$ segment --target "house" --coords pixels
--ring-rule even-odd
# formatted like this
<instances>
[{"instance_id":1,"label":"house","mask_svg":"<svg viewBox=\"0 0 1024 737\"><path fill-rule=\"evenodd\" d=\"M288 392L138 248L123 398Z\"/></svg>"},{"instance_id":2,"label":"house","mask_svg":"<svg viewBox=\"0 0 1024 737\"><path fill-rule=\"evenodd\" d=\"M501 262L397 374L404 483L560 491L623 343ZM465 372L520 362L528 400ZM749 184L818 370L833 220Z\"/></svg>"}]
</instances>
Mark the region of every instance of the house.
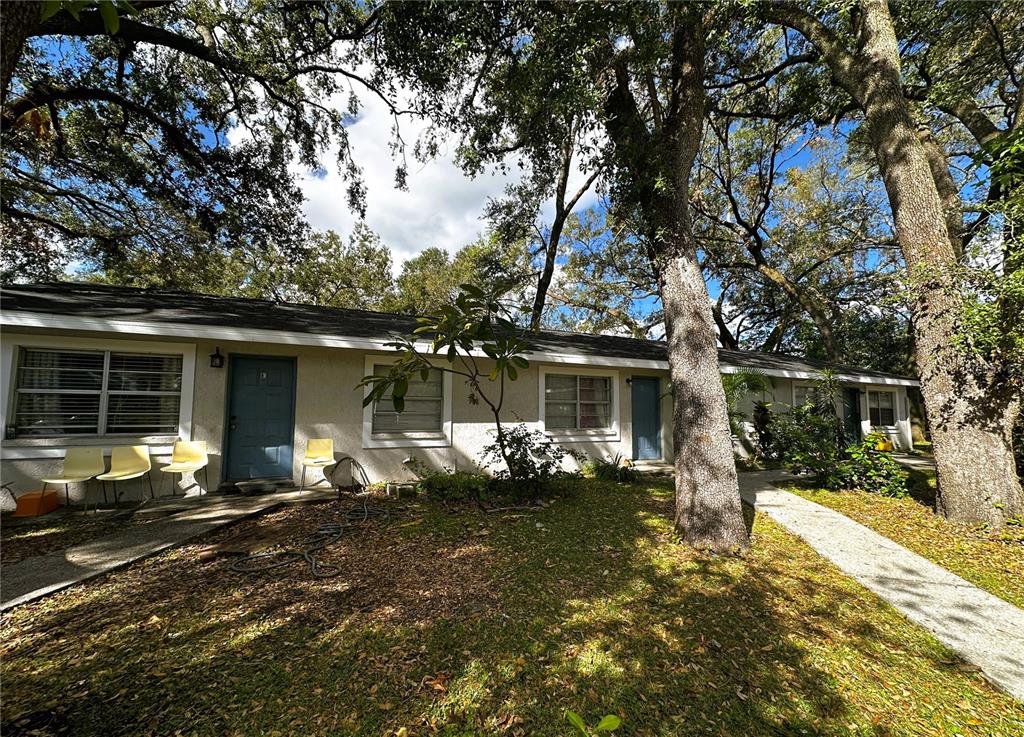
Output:
<instances>
[{"instance_id":1,"label":"house","mask_svg":"<svg viewBox=\"0 0 1024 737\"><path fill-rule=\"evenodd\" d=\"M492 422L486 408L468 402L468 390L442 371L411 387L405 412L396 415L389 403L363 408L360 378L386 366L395 355L385 344L396 334L407 334L416 325L410 316L79 283L10 286L2 291L2 474L21 491L58 465L67 447L147 444L156 463L167 461L175 438L207 441L210 450L210 485L254 478L297 479L307 438L333 437L337 451L356 458L372 481L408 478L403 462L412 454L434 467L473 468L491 437ZM531 423L555 440L591 456L626 457L644 461L671 461L671 411L664 342L544 330L531 338L530 365L509 388L506 417ZM836 367L844 388L837 402L850 429L880 428L902 449L911 445L906 389L917 380L878 372ZM800 404L824 363L774 354L721 350L722 372L755 369L773 378L774 388L763 398L785 405ZM83 488L72 489L72 498L82 498Z\"/></svg>"}]
</instances>

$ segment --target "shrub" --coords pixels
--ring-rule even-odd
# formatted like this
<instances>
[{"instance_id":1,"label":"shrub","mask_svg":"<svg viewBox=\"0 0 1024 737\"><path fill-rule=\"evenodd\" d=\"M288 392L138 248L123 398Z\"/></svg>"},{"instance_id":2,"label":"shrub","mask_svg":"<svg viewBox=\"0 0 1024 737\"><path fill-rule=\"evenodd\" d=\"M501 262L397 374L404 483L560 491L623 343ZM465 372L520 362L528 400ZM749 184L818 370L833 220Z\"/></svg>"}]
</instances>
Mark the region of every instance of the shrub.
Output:
<instances>
[{"instance_id":1,"label":"shrub","mask_svg":"<svg viewBox=\"0 0 1024 737\"><path fill-rule=\"evenodd\" d=\"M561 462L570 452L551 441L548 437L524 424L503 426L498 432L503 435L484 448L482 458L484 465L494 469L495 488L506 489L514 495L523 494L534 497L549 480L568 474L562 467Z\"/></svg>"},{"instance_id":2,"label":"shrub","mask_svg":"<svg viewBox=\"0 0 1024 737\"><path fill-rule=\"evenodd\" d=\"M839 446L836 440L836 419L818 415L810 404L801 407L793 408L789 413L772 413L766 423L766 441L762 439L763 451L766 457L780 462L795 473L811 473L820 482L824 481L835 468L839 460Z\"/></svg>"},{"instance_id":3,"label":"shrub","mask_svg":"<svg viewBox=\"0 0 1024 737\"><path fill-rule=\"evenodd\" d=\"M483 474L458 470L446 469L442 471L430 471L423 474L417 484L417 490L423 493L429 498L444 501L480 501L489 489L490 478Z\"/></svg>"},{"instance_id":4,"label":"shrub","mask_svg":"<svg viewBox=\"0 0 1024 737\"><path fill-rule=\"evenodd\" d=\"M754 403L752 421L759 454L769 460L778 460L773 454L775 450L774 438L771 433L771 422L773 414L771 410L771 402L759 401Z\"/></svg>"},{"instance_id":5,"label":"shrub","mask_svg":"<svg viewBox=\"0 0 1024 737\"><path fill-rule=\"evenodd\" d=\"M621 454L617 454L613 459L594 458L587 461L583 467L583 475L588 478L627 483L641 481L642 474L635 468L630 460L622 458Z\"/></svg>"},{"instance_id":6,"label":"shrub","mask_svg":"<svg viewBox=\"0 0 1024 737\"><path fill-rule=\"evenodd\" d=\"M900 498L908 495L908 481L909 475L892 456L889 452L877 450L880 442L887 438L881 433L874 432L868 434L862 441L846 448L846 456L825 479L826 486L831 489L855 489L886 496Z\"/></svg>"}]
</instances>

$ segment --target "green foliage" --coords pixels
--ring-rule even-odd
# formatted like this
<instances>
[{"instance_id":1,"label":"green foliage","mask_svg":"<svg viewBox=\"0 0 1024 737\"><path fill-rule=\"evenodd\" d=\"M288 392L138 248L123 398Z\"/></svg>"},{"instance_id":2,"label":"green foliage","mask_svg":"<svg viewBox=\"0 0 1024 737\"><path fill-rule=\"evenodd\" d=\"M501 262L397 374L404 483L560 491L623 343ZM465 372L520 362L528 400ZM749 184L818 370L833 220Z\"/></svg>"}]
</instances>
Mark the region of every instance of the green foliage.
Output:
<instances>
[{"instance_id":1,"label":"green foliage","mask_svg":"<svg viewBox=\"0 0 1024 737\"><path fill-rule=\"evenodd\" d=\"M856 305L839 311L831 325L840 348L842 364L903 375L914 375L910 320L901 312L903 292L897 289L891 280L864 272L852 281L846 291L859 294ZM817 328L807 319L799 322L792 335L792 348L809 359L830 360ZM872 300L877 309L866 309L861 300ZM874 297L868 296L869 291L879 290ZM898 295L890 299L885 297L885 293ZM842 300L842 295L837 295L837 300Z\"/></svg>"},{"instance_id":2,"label":"green foliage","mask_svg":"<svg viewBox=\"0 0 1024 737\"><path fill-rule=\"evenodd\" d=\"M889 497L900 498L908 496L908 473L899 463L894 460L890 452L878 450L878 446L888 438L882 433L871 432L862 441L848 447L845 452L846 458L840 461L833 471L825 480L826 486L831 489L853 489Z\"/></svg>"},{"instance_id":3,"label":"green foliage","mask_svg":"<svg viewBox=\"0 0 1024 737\"><path fill-rule=\"evenodd\" d=\"M127 0L44 0L41 4L41 21L45 21L64 10L77 20L81 18L81 12L87 8L99 10L106 31L112 35L117 34L120 28L120 14L134 14L138 12L134 6Z\"/></svg>"},{"instance_id":4,"label":"green foliage","mask_svg":"<svg viewBox=\"0 0 1024 737\"><path fill-rule=\"evenodd\" d=\"M767 424L767 434L759 439L765 458L780 462L795 473L811 473L821 484L827 479L839 460L839 447L836 442L835 423L833 419L819 415L810 403L801 407L792 408L789 412L772 413Z\"/></svg>"},{"instance_id":5,"label":"green foliage","mask_svg":"<svg viewBox=\"0 0 1024 737\"><path fill-rule=\"evenodd\" d=\"M640 471L635 468L631 461L623 458L621 454L617 454L613 459L594 458L585 462L582 468L583 477L624 483L632 483L640 481L643 477Z\"/></svg>"},{"instance_id":6,"label":"green foliage","mask_svg":"<svg viewBox=\"0 0 1024 737\"><path fill-rule=\"evenodd\" d=\"M187 274L187 266L213 274L238 251L250 259L266 252L291 255L304 241L307 229L295 172L330 166L329 155L348 182L348 203L358 211L365 207L365 194L344 126L359 111L351 87L362 84L360 76L320 72L315 69L358 69L365 59L363 48L339 40L361 38L372 29L371 6L355 2L291 4L205 0L183 3L85 2L62 0L42 3L41 17L17 59L0 118L4 140L2 218L32 228L40 241L62 242L69 261L84 264L87 269L132 274L136 265L165 279ZM190 288L194 281L186 278L179 288ZM324 102L349 95L342 104Z\"/></svg>"},{"instance_id":7,"label":"green foliage","mask_svg":"<svg viewBox=\"0 0 1024 737\"><path fill-rule=\"evenodd\" d=\"M567 475L562 466L563 459L569 455L569 451L554 443L542 433L521 423L508 426L500 426L495 433L495 440L483 448L482 463L494 470L494 477L498 482L496 487L508 492L512 496L536 496L551 480Z\"/></svg>"},{"instance_id":8,"label":"green foliage","mask_svg":"<svg viewBox=\"0 0 1024 737\"><path fill-rule=\"evenodd\" d=\"M420 315L433 314L452 303L458 292L457 285L468 284L492 291L516 286L528 278L529 256L520 242L503 243L492 232L465 246L452 256L441 248L431 247L422 251L415 257L405 262L394 285L394 296L389 299L389 310Z\"/></svg>"},{"instance_id":9,"label":"green foliage","mask_svg":"<svg viewBox=\"0 0 1024 737\"><path fill-rule=\"evenodd\" d=\"M525 337L525 329L512 321L512 308L501 301L504 292L501 288L489 292L476 285L464 284L452 303L441 306L435 315L416 318L418 325L411 335L400 337L388 344L398 350L398 357L386 374L365 376L356 388L366 388L363 406L390 398L395 410L402 413L411 377L418 374L425 380L433 368L463 379L469 390L468 401L472 404L484 403L492 413L495 429L495 452L502 461L509 480L524 483L535 492L538 483L548 475L544 461L534 460L530 451L540 445L540 441L524 436L522 431L506 432L502 424L501 412L505 397L506 381L516 381L520 371L530 366L523 356L528 347ZM530 307L515 306L521 314L529 314ZM426 339L430 347L424 352L419 342ZM480 352L487 357L489 364L477 358Z\"/></svg>"},{"instance_id":10,"label":"green foliage","mask_svg":"<svg viewBox=\"0 0 1024 737\"><path fill-rule=\"evenodd\" d=\"M773 387L773 381L767 376L759 372L751 370L742 370L735 373L722 375L722 383L725 394L731 432L735 436L740 436L744 432L742 424L748 417L739 409L740 404L751 395L767 391Z\"/></svg>"},{"instance_id":11,"label":"green foliage","mask_svg":"<svg viewBox=\"0 0 1024 737\"><path fill-rule=\"evenodd\" d=\"M417 373L426 379L431 368L436 368L464 378L471 389L469 400L472 404L482 400L496 412L500 409L505 380L517 380L519 371L528 367L528 362L523 356L528 347L521 329L510 320L507 308L499 301L501 294L489 293L474 285L464 284L453 304L442 306L435 315L416 318L418 325L410 336L403 336L387 344L399 351L399 357L385 376L371 375L363 378L357 387L370 387L363 400L363 407L382 399L389 393L396 411L403 411L409 379ZM474 354L479 349L494 363L493 368L485 372ZM485 382L497 383L499 395L493 401L485 390ZM417 342L423 339L430 340L426 354ZM438 356L443 362L436 365L428 356Z\"/></svg>"},{"instance_id":12,"label":"green foliage","mask_svg":"<svg viewBox=\"0 0 1024 737\"><path fill-rule=\"evenodd\" d=\"M804 404L784 413L771 413L766 404L755 408L755 425L762 454L769 460L781 462L795 473L809 473L823 483L840 457L845 444L843 427L835 406L835 400L841 386L834 372L826 370L821 372Z\"/></svg>"},{"instance_id":13,"label":"green foliage","mask_svg":"<svg viewBox=\"0 0 1024 737\"><path fill-rule=\"evenodd\" d=\"M581 717L576 713L570 710L566 710L565 715L565 720L569 722L573 727L577 736L582 737L595 737L601 734L611 733L621 725L622 721L618 716L611 714L604 716L595 727L589 728Z\"/></svg>"},{"instance_id":14,"label":"green foliage","mask_svg":"<svg viewBox=\"0 0 1024 737\"><path fill-rule=\"evenodd\" d=\"M606 211L595 208L572 215L567 219L562 237L567 247L565 261L552 285L550 297L561 304L548 321L555 327L582 332L625 332L633 337L643 339L655 337L663 323L656 278L649 257L639 245L636 235L621 223L616 223Z\"/></svg>"},{"instance_id":15,"label":"green foliage","mask_svg":"<svg viewBox=\"0 0 1024 737\"><path fill-rule=\"evenodd\" d=\"M428 498L448 502L459 502L464 501L479 502L486 494L489 488L490 478L483 474L454 469L446 469L439 471L430 471L423 474L417 484L417 490L425 494Z\"/></svg>"},{"instance_id":16,"label":"green foliage","mask_svg":"<svg viewBox=\"0 0 1024 737\"><path fill-rule=\"evenodd\" d=\"M332 230L314 233L291 255L276 251L268 252L259 259L245 280L244 290L256 296L319 305L357 309L387 309L393 294L391 250L363 223L357 223L346 242Z\"/></svg>"}]
</instances>

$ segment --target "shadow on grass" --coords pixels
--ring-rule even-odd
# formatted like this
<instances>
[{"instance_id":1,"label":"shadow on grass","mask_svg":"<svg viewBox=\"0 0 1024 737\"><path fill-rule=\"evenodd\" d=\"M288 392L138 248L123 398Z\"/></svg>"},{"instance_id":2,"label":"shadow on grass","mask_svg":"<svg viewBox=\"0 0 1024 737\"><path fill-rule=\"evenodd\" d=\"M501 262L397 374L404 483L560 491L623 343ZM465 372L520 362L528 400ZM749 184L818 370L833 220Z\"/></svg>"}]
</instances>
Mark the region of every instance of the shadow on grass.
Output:
<instances>
[{"instance_id":1,"label":"shadow on grass","mask_svg":"<svg viewBox=\"0 0 1024 737\"><path fill-rule=\"evenodd\" d=\"M912 498L933 512L936 512L936 478L934 472L915 468L905 468L908 472L908 490Z\"/></svg>"},{"instance_id":2,"label":"shadow on grass","mask_svg":"<svg viewBox=\"0 0 1024 737\"><path fill-rule=\"evenodd\" d=\"M23 609L4 619L5 736L41 729L41 734L233 733L390 734L404 726L413 734L563 735L566 707L593 719L617 711L627 719L622 734L888 734L887 722L901 718L888 682L912 689L915 669L928 669L930 696L942 700L942 679L976 707L1008 708L975 677L958 673L948 655L877 602L779 529L757 520L754 552L742 559L695 555L675 541L670 525L672 506L669 490L593 484L592 488L541 513L503 518L478 514L450 515L428 506L410 506L388 526L371 524L324 552L323 560L343 566L343 576L313 581L303 565L252 578L230 573L224 560L200 562L188 547ZM322 520L328 509L297 508L252 524Z\"/></svg>"}]
</instances>

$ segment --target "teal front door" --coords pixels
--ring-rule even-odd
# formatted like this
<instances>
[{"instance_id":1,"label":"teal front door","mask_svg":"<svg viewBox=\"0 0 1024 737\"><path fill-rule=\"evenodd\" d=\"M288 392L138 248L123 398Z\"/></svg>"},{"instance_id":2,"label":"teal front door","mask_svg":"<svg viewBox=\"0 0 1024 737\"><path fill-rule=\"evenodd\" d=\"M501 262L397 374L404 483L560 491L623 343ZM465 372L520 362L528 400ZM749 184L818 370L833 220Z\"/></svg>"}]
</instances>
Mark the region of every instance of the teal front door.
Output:
<instances>
[{"instance_id":1,"label":"teal front door","mask_svg":"<svg viewBox=\"0 0 1024 737\"><path fill-rule=\"evenodd\" d=\"M633 441L633 458L637 460L656 460L661 458L660 431L661 427L660 408L660 380L656 377L633 377L631 381Z\"/></svg>"},{"instance_id":2,"label":"teal front door","mask_svg":"<svg viewBox=\"0 0 1024 737\"><path fill-rule=\"evenodd\" d=\"M861 417L860 408L860 393L858 388L845 388L843 391L843 413L844 431L846 442L850 444L857 442L861 439L860 434Z\"/></svg>"},{"instance_id":3,"label":"teal front door","mask_svg":"<svg viewBox=\"0 0 1024 737\"><path fill-rule=\"evenodd\" d=\"M231 356L226 447L226 481L258 479L291 478L294 428L295 362L292 358L245 356Z\"/></svg>"}]
</instances>

